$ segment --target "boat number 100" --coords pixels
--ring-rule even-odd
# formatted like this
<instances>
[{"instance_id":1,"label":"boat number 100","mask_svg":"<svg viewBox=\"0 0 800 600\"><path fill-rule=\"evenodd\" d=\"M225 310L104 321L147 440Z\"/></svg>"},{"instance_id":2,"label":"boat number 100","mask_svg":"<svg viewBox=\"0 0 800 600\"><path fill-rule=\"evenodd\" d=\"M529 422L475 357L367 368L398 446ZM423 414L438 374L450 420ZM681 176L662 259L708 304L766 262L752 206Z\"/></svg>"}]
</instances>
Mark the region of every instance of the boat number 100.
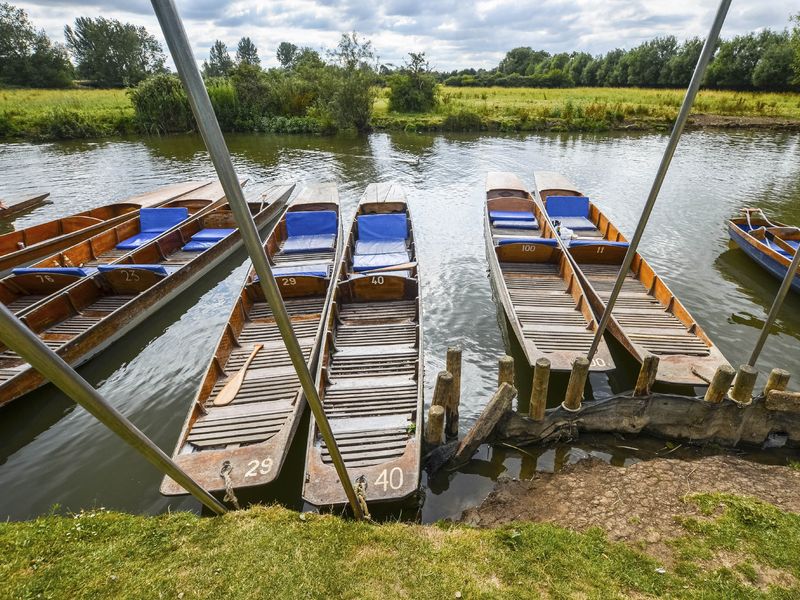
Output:
<instances>
[{"instance_id":1,"label":"boat number 100","mask_svg":"<svg viewBox=\"0 0 800 600\"><path fill-rule=\"evenodd\" d=\"M604 359L600 358L593 358L591 361L591 367L605 367L606 365Z\"/></svg>"},{"instance_id":2,"label":"boat number 100","mask_svg":"<svg viewBox=\"0 0 800 600\"><path fill-rule=\"evenodd\" d=\"M272 469L273 465L273 461L271 458L267 458L262 461L256 460L252 460L247 463L249 468L245 474L245 477L255 477L258 475L267 475Z\"/></svg>"},{"instance_id":3,"label":"boat number 100","mask_svg":"<svg viewBox=\"0 0 800 600\"><path fill-rule=\"evenodd\" d=\"M403 484L403 470L399 467L395 467L390 470L385 469L381 472L375 483L376 486L381 486L385 493L388 489L397 490L401 488Z\"/></svg>"}]
</instances>

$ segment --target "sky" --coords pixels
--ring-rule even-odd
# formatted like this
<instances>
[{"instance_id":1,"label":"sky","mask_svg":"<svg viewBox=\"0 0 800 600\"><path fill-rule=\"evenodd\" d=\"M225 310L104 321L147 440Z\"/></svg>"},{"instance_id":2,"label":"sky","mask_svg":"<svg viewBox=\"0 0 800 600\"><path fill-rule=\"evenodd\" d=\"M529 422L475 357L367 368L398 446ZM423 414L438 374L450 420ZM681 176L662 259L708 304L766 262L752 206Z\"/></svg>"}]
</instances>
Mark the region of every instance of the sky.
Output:
<instances>
[{"instance_id":1,"label":"sky","mask_svg":"<svg viewBox=\"0 0 800 600\"><path fill-rule=\"evenodd\" d=\"M263 66L276 66L275 50L282 40L320 50L335 46L342 32L355 30L372 41L381 63L401 64L409 52L424 51L433 69L444 71L472 67L493 68L509 49L522 45L554 52L579 50L597 54L619 47L629 48L654 37L673 34L679 39L706 35L717 6L717 0L540 0L534 3L521 0L277 0L270 2L227 0L177 0L177 5L199 62L206 58L215 39L222 39L233 52L239 37L248 36L257 44ZM63 27L79 16L104 16L143 25L165 45L149 0L110 0L102 3L96 0L11 2L25 9L36 27L45 29L54 41L63 41ZM783 30L788 24L789 15L800 11L797 0L734 0L721 35L727 37L765 28Z\"/></svg>"}]
</instances>

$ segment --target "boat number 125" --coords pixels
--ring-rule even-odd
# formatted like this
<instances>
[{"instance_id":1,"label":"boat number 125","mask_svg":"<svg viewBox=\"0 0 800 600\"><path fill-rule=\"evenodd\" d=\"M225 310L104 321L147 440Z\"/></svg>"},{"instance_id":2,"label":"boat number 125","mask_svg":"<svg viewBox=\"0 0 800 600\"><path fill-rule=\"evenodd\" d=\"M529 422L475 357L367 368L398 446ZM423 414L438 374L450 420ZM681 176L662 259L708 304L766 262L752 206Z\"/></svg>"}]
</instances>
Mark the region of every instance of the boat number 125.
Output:
<instances>
[{"instance_id":1,"label":"boat number 125","mask_svg":"<svg viewBox=\"0 0 800 600\"><path fill-rule=\"evenodd\" d=\"M256 460L252 460L247 463L249 468L244 477L255 477L258 475L267 475L271 470L273 465L273 461L271 458L267 458L262 461Z\"/></svg>"},{"instance_id":2,"label":"boat number 125","mask_svg":"<svg viewBox=\"0 0 800 600\"><path fill-rule=\"evenodd\" d=\"M376 486L382 486L383 491L386 492L389 487L393 490L397 490L401 488L403 484L403 470L399 467L395 467L390 470L385 469L381 472L375 483Z\"/></svg>"}]
</instances>

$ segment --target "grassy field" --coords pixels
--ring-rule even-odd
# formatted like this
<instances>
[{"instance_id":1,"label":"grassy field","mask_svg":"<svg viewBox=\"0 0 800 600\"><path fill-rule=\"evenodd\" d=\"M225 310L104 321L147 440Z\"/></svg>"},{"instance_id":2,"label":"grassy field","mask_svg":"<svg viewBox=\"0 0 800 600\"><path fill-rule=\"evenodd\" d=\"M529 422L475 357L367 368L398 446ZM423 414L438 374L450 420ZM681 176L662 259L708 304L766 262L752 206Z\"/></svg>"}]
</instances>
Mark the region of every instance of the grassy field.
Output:
<instances>
[{"instance_id":1,"label":"grassy field","mask_svg":"<svg viewBox=\"0 0 800 600\"><path fill-rule=\"evenodd\" d=\"M458 525L421 526L396 523L379 525L350 522L333 516L303 515L281 508L256 508L218 518L201 518L189 513L176 513L152 518L105 512L81 513L72 517L46 516L30 522L0 524L0 597L7 598L358 598L633 598L797 598L800 593L800 515L784 513L770 505L737 496L699 495L686 500L696 504L704 516L684 521L685 536L671 542L672 557L667 565L628 546L609 542L600 530L577 533L553 525L522 523L494 530L480 530Z\"/></svg>"},{"instance_id":2,"label":"grassy field","mask_svg":"<svg viewBox=\"0 0 800 600\"><path fill-rule=\"evenodd\" d=\"M372 120L375 128L390 130L453 130L462 131L500 130L519 131L562 130L585 131L624 129L666 129L675 117L683 96L683 90L665 90L622 88L531 89L527 88L459 88L441 87L440 104L434 112L422 114L400 114L388 112L387 90L380 90ZM0 138L55 139L101 137L136 131L133 109L125 90L54 90L0 89ZM694 113L719 118L716 122L705 121L701 124L716 126L800 128L800 94L750 93L702 91L696 103Z\"/></svg>"}]
</instances>

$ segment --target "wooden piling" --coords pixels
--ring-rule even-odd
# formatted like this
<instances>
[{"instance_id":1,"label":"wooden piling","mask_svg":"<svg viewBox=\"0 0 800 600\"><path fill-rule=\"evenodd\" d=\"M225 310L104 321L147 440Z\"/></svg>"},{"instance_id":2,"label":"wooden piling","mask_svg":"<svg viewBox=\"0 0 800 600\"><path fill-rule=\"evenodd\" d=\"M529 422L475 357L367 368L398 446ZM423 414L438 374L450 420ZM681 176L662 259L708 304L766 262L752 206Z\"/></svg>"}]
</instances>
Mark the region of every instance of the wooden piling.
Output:
<instances>
[{"instance_id":1,"label":"wooden piling","mask_svg":"<svg viewBox=\"0 0 800 600\"><path fill-rule=\"evenodd\" d=\"M766 408L771 411L775 411L793 413L800 413L800 392L791 392L785 391L773 390L766 396Z\"/></svg>"},{"instance_id":2,"label":"wooden piling","mask_svg":"<svg viewBox=\"0 0 800 600\"><path fill-rule=\"evenodd\" d=\"M724 364L718 367L706 392L704 400L708 402L717 403L721 402L726 396L736 373L730 365Z\"/></svg>"},{"instance_id":3,"label":"wooden piling","mask_svg":"<svg viewBox=\"0 0 800 600\"><path fill-rule=\"evenodd\" d=\"M440 371L437 376L432 403L432 405L442 406L445 410L450 401L452 393L453 376L448 371Z\"/></svg>"},{"instance_id":4,"label":"wooden piling","mask_svg":"<svg viewBox=\"0 0 800 600\"><path fill-rule=\"evenodd\" d=\"M752 394L758 375L758 370L749 365L741 365L737 374L730 395L733 400L741 404L749 404L752 400Z\"/></svg>"},{"instance_id":5,"label":"wooden piling","mask_svg":"<svg viewBox=\"0 0 800 600\"><path fill-rule=\"evenodd\" d=\"M550 373L551 364L548 358L539 358L535 363L530 401L529 406L529 415L533 420L541 421L544 417L546 408Z\"/></svg>"},{"instance_id":6,"label":"wooden piling","mask_svg":"<svg viewBox=\"0 0 800 600\"><path fill-rule=\"evenodd\" d=\"M763 396L768 396L770 391L776 390L777 391L785 391L788 385L790 378L790 373L785 370L777 368L773 368L769 375L763 391Z\"/></svg>"},{"instance_id":7,"label":"wooden piling","mask_svg":"<svg viewBox=\"0 0 800 600\"><path fill-rule=\"evenodd\" d=\"M461 382L461 366L462 352L461 347L449 347L447 351L446 365L447 371L451 374L453 379L450 400L445 410L446 421L445 430L445 435L447 439L457 438L459 433L459 413Z\"/></svg>"},{"instance_id":8,"label":"wooden piling","mask_svg":"<svg viewBox=\"0 0 800 600\"><path fill-rule=\"evenodd\" d=\"M575 411L580 409L585 385L589 370L590 363L587 358L581 356L574 360L564 400L561 406L569 410Z\"/></svg>"},{"instance_id":9,"label":"wooden piling","mask_svg":"<svg viewBox=\"0 0 800 600\"><path fill-rule=\"evenodd\" d=\"M489 401L473 426L460 443L450 464L462 464L470 459L479 446L490 437L503 416L508 412L506 406L510 405L517 390L509 384L504 382L499 389Z\"/></svg>"},{"instance_id":10,"label":"wooden piling","mask_svg":"<svg viewBox=\"0 0 800 600\"><path fill-rule=\"evenodd\" d=\"M442 441L444 430L445 407L438 405L432 405L429 409L425 429L425 442L428 447L434 447L440 445Z\"/></svg>"},{"instance_id":11,"label":"wooden piling","mask_svg":"<svg viewBox=\"0 0 800 600\"><path fill-rule=\"evenodd\" d=\"M502 387L503 383L508 383L513 389L514 385L514 360L511 356L505 355L498 360L498 388ZM513 399L509 399L509 403L506 410L512 410L512 403Z\"/></svg>"},{"instance_id":12,"label":"wooden piling","mask_svg":"<svg viewBox=\"0 0 800 600\"><path fill-rule=\"evenodd\" d=\"M657 373L659 362L659 357L652 353L648 353L643 360L634 390L633 395L637 397L650 395L652 387L656 380Z\"/></svg>"}]
</instances>

